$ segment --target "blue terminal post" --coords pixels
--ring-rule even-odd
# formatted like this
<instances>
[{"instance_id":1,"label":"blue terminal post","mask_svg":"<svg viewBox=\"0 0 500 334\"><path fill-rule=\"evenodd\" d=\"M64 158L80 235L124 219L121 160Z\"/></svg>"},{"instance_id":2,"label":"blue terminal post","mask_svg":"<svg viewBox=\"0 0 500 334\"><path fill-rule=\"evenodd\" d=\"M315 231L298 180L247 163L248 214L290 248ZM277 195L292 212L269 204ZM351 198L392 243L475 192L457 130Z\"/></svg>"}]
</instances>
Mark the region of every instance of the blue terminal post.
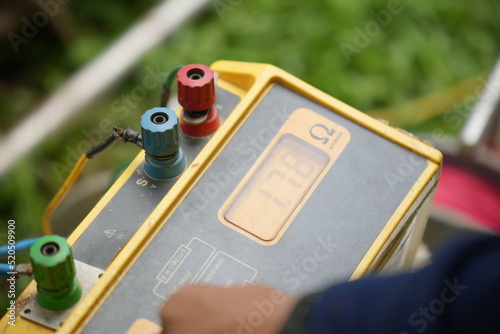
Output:
<instances>
[{"instance_id":1,"label":"blue terminal post","mask_svg":"<svg viewBox=\"0 0 500 334\"><path fill-rule=\"evenodd\" d=\"M143 146L145 151L145 158L144 169L147 175L153 179L162 181L178 177L186 169L186 162L181 145L179 129L179 119L173 110L159 107L148 110L141 116L141 126L143 142Z\"/></svg>"}]
</instances>

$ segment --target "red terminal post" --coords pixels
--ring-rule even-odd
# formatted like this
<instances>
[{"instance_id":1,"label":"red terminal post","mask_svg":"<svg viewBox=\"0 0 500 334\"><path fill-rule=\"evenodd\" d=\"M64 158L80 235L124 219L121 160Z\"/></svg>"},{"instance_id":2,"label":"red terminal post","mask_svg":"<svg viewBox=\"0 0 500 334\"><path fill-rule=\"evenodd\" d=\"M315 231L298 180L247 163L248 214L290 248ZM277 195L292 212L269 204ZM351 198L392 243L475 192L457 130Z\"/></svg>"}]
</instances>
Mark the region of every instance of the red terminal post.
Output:
<instances>
[{"instance_id":1,"label":"red terminal post","mask_svg":"<svg viewBox=\"0 0 500 334\"><path fill-rule=\"evenodd\" d=\"M178 101L183 108L180 120L180 128L183 133L192 137L205 137L214 133L220 125L220 116L215 104L216 97L215 92L214 73L210 68L204 65L195 64L185 66L177 72L178 86Z\"/></svg>"}]
</instances>

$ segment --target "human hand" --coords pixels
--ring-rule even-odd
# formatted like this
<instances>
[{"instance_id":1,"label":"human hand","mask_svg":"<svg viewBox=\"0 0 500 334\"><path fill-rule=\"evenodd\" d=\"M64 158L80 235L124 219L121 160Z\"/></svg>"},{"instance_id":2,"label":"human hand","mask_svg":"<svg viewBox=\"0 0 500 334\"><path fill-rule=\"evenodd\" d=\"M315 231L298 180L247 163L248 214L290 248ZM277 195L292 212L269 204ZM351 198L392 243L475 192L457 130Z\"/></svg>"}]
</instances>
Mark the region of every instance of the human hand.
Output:
<instances>
[{"instance_id":1,"label":"human hand","mask_svg":"<svg viewBox=\"0 0 500 334\"><path fill-rule=\"evenodd\" d=\"M192 285L178 291L168 299L161 311L161 318L163 325L163 334L273 334L277 334L281 330L297 303L298 299L284 294L280 291L268 287L256 286L225 288L196 285Z\"/></svg>"}]
</instances>

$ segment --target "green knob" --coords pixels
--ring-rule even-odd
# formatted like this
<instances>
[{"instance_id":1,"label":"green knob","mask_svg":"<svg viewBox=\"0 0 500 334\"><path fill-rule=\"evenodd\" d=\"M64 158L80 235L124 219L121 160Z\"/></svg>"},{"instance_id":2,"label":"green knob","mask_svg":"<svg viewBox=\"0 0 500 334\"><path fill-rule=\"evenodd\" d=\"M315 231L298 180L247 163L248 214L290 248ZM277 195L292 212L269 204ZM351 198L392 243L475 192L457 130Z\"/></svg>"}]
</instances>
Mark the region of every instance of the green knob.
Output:
<instances>
[{"instance_id":1,"label":"green knob","mask_svg":"<svg viewBox=\"0 0 500 334\"><path fill-rule=\"evenodd\" d=\"M33 269L33 275L37 285L37 301L44 308L55 311L67 309L77 303L81 296L82 292L81 287L77 279L75 265L71 249L65 238L55 235L40 238L30 249L30 256Z\"/></svg>"}]
</instances>

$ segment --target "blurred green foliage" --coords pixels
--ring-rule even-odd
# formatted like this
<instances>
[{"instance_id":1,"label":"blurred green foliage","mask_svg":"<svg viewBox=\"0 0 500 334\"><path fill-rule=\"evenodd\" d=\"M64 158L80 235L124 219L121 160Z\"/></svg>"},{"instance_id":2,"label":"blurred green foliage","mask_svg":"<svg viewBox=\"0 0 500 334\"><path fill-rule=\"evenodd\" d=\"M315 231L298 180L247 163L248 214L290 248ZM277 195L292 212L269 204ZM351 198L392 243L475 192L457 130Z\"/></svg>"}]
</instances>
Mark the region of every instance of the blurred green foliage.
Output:
<instances>
[{"instance_id":1,"label":"blurred green foliage","mask_svg":"<svg viewBox=\"0 0 500 334\"><path fill-rule=\"evenodd\" d=\"M41 235L39 224L44 207L63 182L53 167L54 162L64 164L71 150L76 150L85 138L82 131L95 129L103 117L109 118L117 125L139 129L139 117L146 109L158 105L159 91L152 91L122 119L112 112L112 104L141 83L151 67L166 72L177 64L198 63L208 64L221 59L270 63L278 66L333 96L363 111L392 106L397 106L421 96L453 85L469 77L491 69L499 53L498 34L500 30L500 2L491 0L396 1L284 0L244 0L240 1L214 0L202 13L183 26L173 37L149 52L119 85L88 107L68 124L54 133L0 181L0 244L5 244L7 219L16 219L18 239ZM152 0L140 1L70 1L60 9L49 24L27 43L19 46L19 52L15 53L6 35L0 38L0 134L4 134L78 69L102 51L130 25L157 2ZM137 153L137 149L119 144L88 164L83 176L103 170L115 170L129 163ZM27 1L18 1L17 16L12 16L12 31L20 34L20 21L23 16L30 18L39 8L30 8ZM399 3L400 12L391 15L379 30L369 30L375 20L391 4ZM424 131L437 127L457 133L440 117L414 129ZM356 47L357 51L346 57L341 48L343 42ZM1 291L0 310L6 307L5 293ZM367 35L368 40L358 44L360 31ZM19 284L19 293L25 284Z\"/></svg>"}]
</instances>

